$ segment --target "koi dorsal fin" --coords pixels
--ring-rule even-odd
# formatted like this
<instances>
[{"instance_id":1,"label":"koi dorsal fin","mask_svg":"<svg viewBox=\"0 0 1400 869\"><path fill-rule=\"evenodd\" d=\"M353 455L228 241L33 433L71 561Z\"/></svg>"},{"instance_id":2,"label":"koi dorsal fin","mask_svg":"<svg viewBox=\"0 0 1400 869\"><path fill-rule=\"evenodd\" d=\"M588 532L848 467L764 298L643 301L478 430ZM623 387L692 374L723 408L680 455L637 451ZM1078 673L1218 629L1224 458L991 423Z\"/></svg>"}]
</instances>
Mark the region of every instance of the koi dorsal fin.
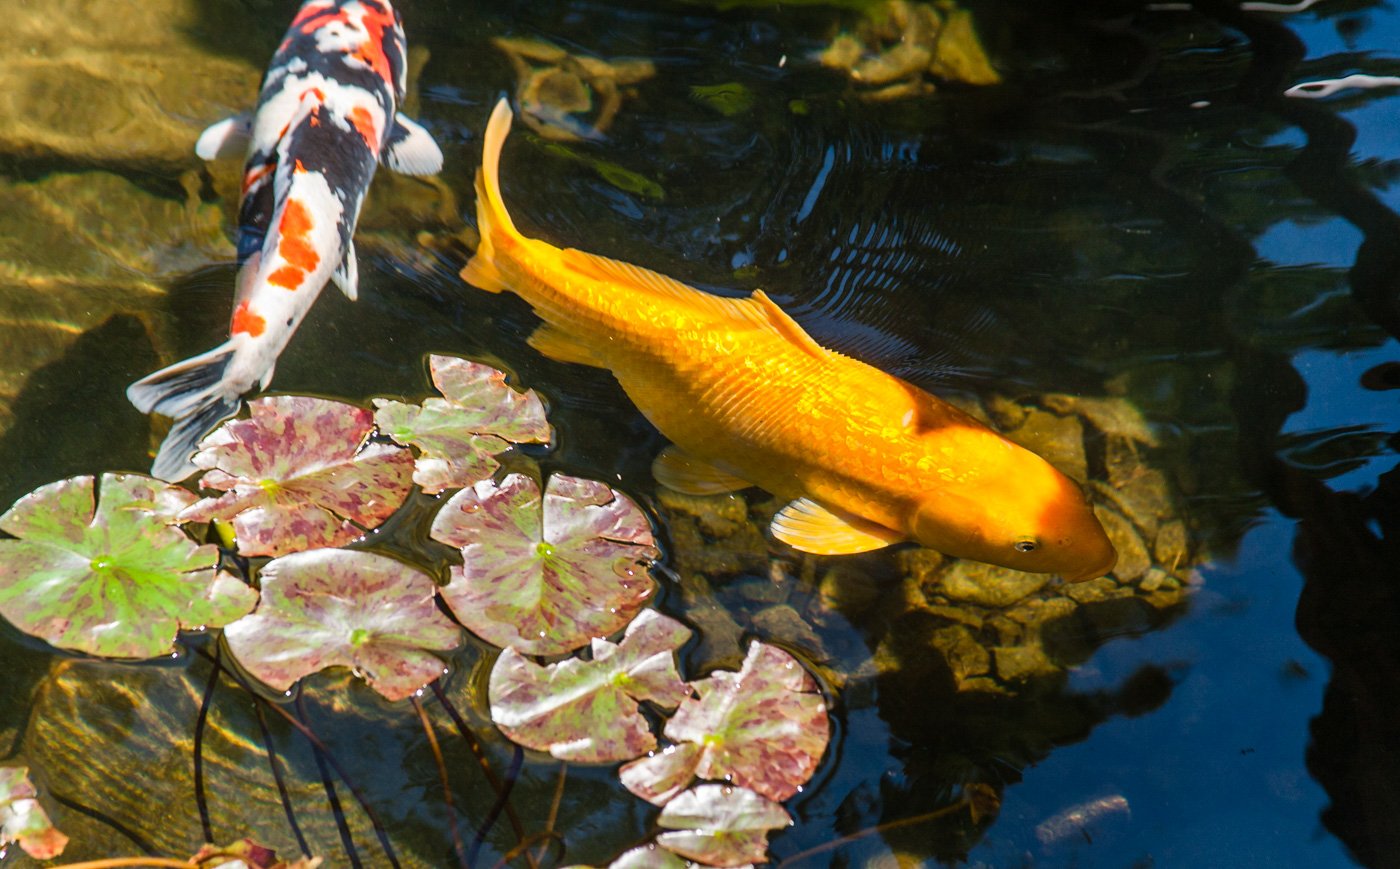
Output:
<instances>
[{"instance_id":1,"label":"koi dorsal fin","mask_svg":"<svg viewBox=\"0 0 1400 869\"><path fill-rule=\"evenodd\" d=\"M827 359L831 352L819 344L789 315L761 290L755 290L751 297L752 302L758 306L771 326L792 343L810 355L818 359Z\"/></svg>"},{"instance_id":2,"label":"koi dorsal fin","mask_svg":"<svg viewBox=\"0 0 1400 869\"><path fill-rule=\"evenodd\" d=\"M762 322L762 317L747 300L717 296L656 272L636 265L571 248L560 251L563 266L596 280L620 284L632 290L646 293L655 297L671 300L692 310L709 315L718 320L735 320L757 324Z\"/></svg>"}]
</instances>

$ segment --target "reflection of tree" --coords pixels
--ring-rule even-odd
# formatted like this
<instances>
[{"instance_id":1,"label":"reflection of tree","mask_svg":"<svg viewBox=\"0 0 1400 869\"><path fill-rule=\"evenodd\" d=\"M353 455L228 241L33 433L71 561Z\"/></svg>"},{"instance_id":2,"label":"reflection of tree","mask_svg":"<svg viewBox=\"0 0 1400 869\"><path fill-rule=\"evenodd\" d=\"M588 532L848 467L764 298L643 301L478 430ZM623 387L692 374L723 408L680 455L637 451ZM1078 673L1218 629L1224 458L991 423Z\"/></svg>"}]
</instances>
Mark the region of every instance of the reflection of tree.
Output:
<instances>
[{"instance_id":1,"label":"reflection of tree","mask_svg":"<svg viewBox=\"0 0 1400 869\"><path fill-rule=\"evenodd\" d=\"M1295 617L1300 636L1334 665L1321 712L1313 721L1307 766L1333 800L1321 821L1367 865L1393 865L1400 843L1394 821L1400 802L1400 636L1394 628L1400 613L1400 588L1393 582L1400 559L1400 464L1380 476L1376 489L1367 493L1336 491L1280 458L1280 431L1287 417L1307 404L1307 386L1284 356L1257 348L1240 348L1241 376L1233 399L1240 424L1241 455L1246 472L1282 513L1297 520L1293 558L1305 581ZM1319 204L1347 219L1365 234L1349 276L1352 296L1374 325L1400 339L1400 218L1352 177L1349 154L1356 132L1347 121L1310 104L1273 97L1267 105L1308 134L1307 145L1287 169L1289 177ZM1241 86L1258 94L1280 94L1303 49L1291 32L1275 23L1224 13L1224 19L1250 38L1256 60ZM1244 387L1257 383L1271 383L1270 391Z\"/></svg>"}]
</instances>

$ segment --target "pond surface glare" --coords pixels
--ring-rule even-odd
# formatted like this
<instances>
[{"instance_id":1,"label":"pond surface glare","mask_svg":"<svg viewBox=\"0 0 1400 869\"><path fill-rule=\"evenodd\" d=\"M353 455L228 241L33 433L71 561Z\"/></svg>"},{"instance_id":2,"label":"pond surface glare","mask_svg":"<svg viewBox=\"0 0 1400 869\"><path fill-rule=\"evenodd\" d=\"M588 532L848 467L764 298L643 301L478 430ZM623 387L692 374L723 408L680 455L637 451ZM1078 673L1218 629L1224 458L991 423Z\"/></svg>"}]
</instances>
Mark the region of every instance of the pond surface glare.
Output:
<instances>
[{"instance_id":1,"label":"pond surface glare","mask_svg":"<svg viewBox=\"0 0 1400 869\"><path fill-rule=\"evenodd\" d=\"M447 157L440 184L379 173L360 225L360 300L326 289L279 362L274 389L364 402L376 395L414 402L429 392L423 359L434 351L490 361L547 398L555 446L528 450L544 470L604 480L650 510L664 554L658 607L696 629L679 662L687 679L738 664L751 637L783 645L811 668L829 698L834 736L814 779L785 804L797 823L770 836L772 863L787 866L1379 866L1400 863L1400 567L1400 123L1400 87L1352 90L1319 100L1284 97L1289 86L1351 74L1400 75L1400 9L1376 0L1324 0L1292 14L1241 11L1229 5L985 0L966 4L1003 81L979 86L927 76L885 100L817 58L872 4L402 0L412 62L408 112L432 131ZM492 40L544 40L580 57L650 61L610 80L564 81L567 141L521 124L506 148L503 191L524 234L645 266L721 295L763 289L821 343L1021 426L1079 463L1094 488L1147 535L1136 580L1074 589L956 574L905 549L843 558L802 557L763 543L766 495L708 508L658 491L648 467L664 443L605 372L547 360L524 344L538 321L518 299L479 292L456 278L474 243L472 183L489 108L531 66ZM199 166L191 147L202 126L251 105L263 69L297 4L286 0L51 0L6 0L18 32L1 50L0 165L0 508L52 479L149 467L150 427L122 392L138 376L223 341L234 283L232 236L239 166ZM204 633L171 659L126 666L62 655L0 622L0 762L29 765L75 860L150 852L186 857L202 841L192 738L218 644ZM316 676L278 707L303 718L353 775L405 866L448 865L452 848L437 770L417 716L340 673ZM211 702L200 771L216 840L253 833L288 856L297 853L263 746L272 741L306 831L333 865L348 865L313 753L289 720L264 711L225 676ZM449 663L444 692L500 776L519 769L510 807L481 842L476 865L491 866L552 816L561 764L535 752L521 758L491 725L481 698L494 650L473 639ZM654 833L655 810L618 786L615 767L569 766L542 865L603 864ZM449 770L461 832L469 845L497 799L437 697L425 691ZM366 544L446 575L447 553L422 533L439 501L421 494ZM341 787L358 859L383 865L374 829ZM1112 495L1124 467L1166 495L1134 513L1135 495ZM33 865L13 847L0 866Z\"/></svg>"}]
</instances>

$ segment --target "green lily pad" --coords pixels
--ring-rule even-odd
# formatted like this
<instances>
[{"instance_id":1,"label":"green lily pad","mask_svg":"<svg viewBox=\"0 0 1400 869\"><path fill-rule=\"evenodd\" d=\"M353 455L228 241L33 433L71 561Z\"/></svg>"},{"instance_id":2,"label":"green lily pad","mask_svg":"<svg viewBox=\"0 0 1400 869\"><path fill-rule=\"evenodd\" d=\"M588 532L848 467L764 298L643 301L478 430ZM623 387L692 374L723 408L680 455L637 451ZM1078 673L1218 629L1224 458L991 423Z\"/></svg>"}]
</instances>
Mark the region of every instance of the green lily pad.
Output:
<instances>
[{"instance_id":1,"label":"green lily pad","mask_svg":"<svg viewBox=\"0 0 1400 869\"><path fill-rule=\"evenodd\" d=\"M774 646L754 641L739 672L717 671L708 678L691 684L697 695L684 701L663 731L677 746L627 765L619 772L625 786L635 794L655 804L662 805L690 782L690 772L703 778L731 782L779 802L790 798L809 780L825 750L830 729L825 700L816 690L815 681L792 655Z\"/></svg>"},{"instance_id":2,"label":"green lily pad","mask_svg":"<svg viewBox=\"0 0 1400 869\"><path fill-rule=\"evenodd\" d=\"M646 610L633 620L620 644L597 638L592 643L592 661L573 657L546 667L535 664L514 649L505 649L491 671L488 690L492 719L507 737L523 746L545 751L561 759L579 762L609 762L631 759L655 747L655 738L637 703L645 699L670 710L688 696L689 690L676 671L674 652L691 636L687 627L653 610Z\"/></svg>"},{"instance_id":3,"label":"green lily pad","mask_svg":"<svg viewBox=\"0 0 1400 869\"><path fill-rule=\"evenodd\" d=\"M220 626L249 612L256 603L256 592L232 575L217 571L218 549L213 545L198 546L173 524L176 514L196 499L188 491L139 474L103 474L94 504L94 477L79 476L46 485L21 498L0 519L0 529L21 539L0 541L0 614L22 631L59 647L93 655L121 658L149 658L170 654L179 629Z\"/></svg>"},{"instance_id":4,"label":"green lily pad","mask_svg":"<svg viewBox=\"0 0 1400 869\"><path fill-rule=\"evenodd\" d=\"M656 840L665 848L688 858L711 866L734 867L767 861L767 831L786 827L792 823L791 817L780 805L748 789L707 783L680 794L663 808L658 819L658 825L672 831L661 833Z\"/></svg>"},{"instance_id":5,"label":"green lily pad","mask_svg":"<svg viewBox=\"0 0 1400 869\"><path fill-rule=\"evenodd\" d=\"M434 355L429 358L433 381L443 398L427 398L418 406L375 398L375 420L381 432L401 444L416 446L420 451L412 478L427 494L436 494L450 488L460 488L491 477L500 465L494 457L517 443L548 443L551 432L541 400L534 391L518 392L505 383L506 374L489 366L452 356Z\"/></svg>"},{"instance_id":6,"label":"green lily pad","mask_svg":"<svg viewBox=\"0 0 1400 869\"><path fill-rule=\"evenodd\" d=\"M328 667L345 665L364 677L375 690L391 701L406 698L444 673L444 664L438 656L460 646L461 630L437 610L434 598L437 587L429 576L399 561L374 553L333 549L320 549L277 558L265 565L260 574L262 598L256 612L225 627L224 636L232 653L249 673L279 691L286 691L300 678Z\"/></svg>"},{"instance_id":7,"label":"green lily pad","mask_svg":"<svg viewBox=\"0 0 1400 869\"><path fill-rule=\"evenodd\" d=\"M452 613L470 630L492 643L528 655L559 655L581 647L593 638L608 636L625 627L652 596L656 586L645 568L657 554L647 518L633 501L602 483L561 475L551 476L542 499L534 479L511 473L498 485L489 479L457 492L437 514L430 533L433 539L462 549L463 565L452 567L451 580L441 592Z\"/></svg>"},{"instance_id":8,"label":"green lily pad","mask_svg":"<svg viewBox=\"0 0 1400 869\"><path fill-rule=\"evenodd\" d=\"M751 110L754 100L752 92L743 84L738 81L712 85L691 85L690 92L693 98L727 117L732 117Z\"/></svg>"},{"instance_id":9,"label":"green lily pad","mask_svg":"<svg viewBox=\"0 0 1400 869\"><path fill-rule=\"evenodd\" d=\"M230 421L204 439L192 462L206 471L200 482L203 487L223 491L223 496L205 498L180 513L179 521L232 520L240 554L276 556L303 550L343 545L383 522L403 503L411 487L412 458L408 450L386 443L364 443L374 427L373 415L364 408L314 397L286 395L262 398L249 402L250 418Z\"/></svg>"},{"instance_id":10,"label":"green lily pad","mask_svg":"<svg viewBox=\"0 0 1400 869\"><path fill-rule=\"evenodd\" d=\"M54 827L37 799L37 791L29 779L27 767L0 767L0 855L4 854L5 846L16 841L22 850L35 860L47 860L61 855L69 838Z\"/></svg>"}]
</instances>

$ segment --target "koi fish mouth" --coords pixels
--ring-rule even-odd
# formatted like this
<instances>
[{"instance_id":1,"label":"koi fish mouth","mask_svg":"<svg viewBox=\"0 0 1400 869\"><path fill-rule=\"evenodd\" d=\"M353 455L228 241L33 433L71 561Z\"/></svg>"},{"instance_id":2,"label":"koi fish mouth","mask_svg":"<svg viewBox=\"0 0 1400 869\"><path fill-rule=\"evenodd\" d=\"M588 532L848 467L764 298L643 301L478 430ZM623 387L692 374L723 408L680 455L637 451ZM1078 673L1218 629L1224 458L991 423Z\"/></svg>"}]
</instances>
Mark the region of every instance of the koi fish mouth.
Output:
<instances>
[{"instance_id":1,"label":"koi fish mouth","mask_svg":"<svg viewBox=\"0 0 1400 869\"><path fill-rule=\"evenodd\" d=\"M1112 557L1100 565L1090 570L1073 575L1069 574L1062 574L1063 578L1068 582L1075 583L1097 578L1108 574L1116 564L1117 556L1115 551Z\"/></svg>"}]
</instances>

